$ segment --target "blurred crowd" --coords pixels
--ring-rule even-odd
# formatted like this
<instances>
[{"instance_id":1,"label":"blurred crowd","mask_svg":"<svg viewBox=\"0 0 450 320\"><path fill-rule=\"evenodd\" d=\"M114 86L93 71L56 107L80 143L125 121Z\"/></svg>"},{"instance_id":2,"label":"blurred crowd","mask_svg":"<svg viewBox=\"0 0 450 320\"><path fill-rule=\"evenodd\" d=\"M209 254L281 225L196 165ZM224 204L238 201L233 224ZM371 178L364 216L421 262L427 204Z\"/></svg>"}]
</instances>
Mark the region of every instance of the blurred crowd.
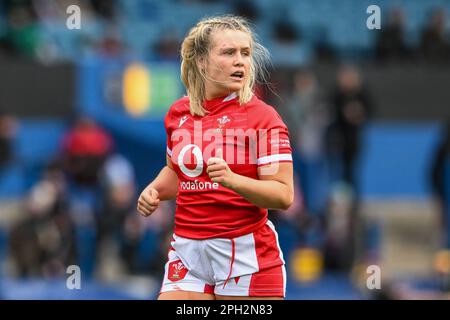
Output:
<instances>
[{"instance_id":1,"label":"blurred crowd","mask_svg":"<svg viewBox=\"0 0 450 320\"><path fill-rule=\"evenodd\" d=\"M369 226L360 213L360 194L356 174L362 149L364 128L376 117L376 100L357 65L369 60L385 63L405 61L426 61L442 64L450 63L450 39L447 30L447 12L441 8L434 9L417 37L419 41L411 45L406 34L406 16L400 7L390 10L386 25L378 31L372 48L357 58L357 64L342 59L338 50L325 40L312 44L307 42L288 18L271 21L270 50L275 67L294 69L287 84L276 86L275 93L262 87L259 92L277 108L289 129L293 147L297 189L296 202L288 211L271 216L280 227L287 256L296 248L313 248L322 253L326 270L350 272L357 262L379 259L368 243ZM150 219L144 219L137 214L135 204L138 193L133 163L117 151L113 137L92 119L79 115L61 142L60 152L54 155L22 203L23 219L8 231L8 250L13 266L9 272L19 277L63 276L68 265L79 264L86 276L112 277L129 274L161 275L171 232L174 203L165 202ZM47 63L66 59L61 45L49 40L41 26L57 19L65 19L67 15L64 9L68 4L79 4L86 19L103 21L105 32L99 37L80 36L80 54L95 54L105 57L122 57L131 51L119 30L120 10L118 2L105 0L73 1L39 0L5 0L0 3L0 13L4 20L0 41L0 55L21 57ZM450 157L449 125L433 157L433 164L429 173L430 185L440 204L443 240L441 246L450 249L450 242L446 237L448 230L448 165ZM181 37L175 32L163 32L144 55L155 59L177 61ZM14 116L0 113L0 173L14 158L12 145L16 128ZM332 88L324 87L311 65L317 62L334 62L340 64ZM252 1L234 1L233 6L234 13L246 16L258 24L261 15ZM271 82L276 83L283 74L272 71Z\"/></svg>"},{"instance_id":2,"label":"blurred crowd","mask_svg":"<svg viewBox=\"0 0 450 320\"><path fill-rule=\"evenodd\" d=\"M367 241L356 237L357 224L363 223L358 215L358 189L356 173L361 148L362 132L366 124L372 119L374 106L373 98L365 84L356 65L344 64L337 72L334 86L328 91L322 87L317 77L311 69L305 68L299 70L294 74L293 89L283 93L284 103L274 103L289 129L291 142L294 147L294 162L299 184L297 189L299 193L297 197L303 200L303 209L297 214L298 224L297 234L307 236L299 239L298 245L316 248L325 254L325 267L329 270L350 271L356 258L365 259L363 252L356 252L357 241Z\"/></svg>"},{"instance_id":3,"label":"blurred crowd","mask_svg":"<svg viewBox=\"0 0 450 320\"><path fill-rule=\"evenodd\" d=\"M106 58L136 55L157 60L178 60L180 44L187 30L178 30L176 25L161 25L159 33L152 24L145 25L150 29L142 32L148 37L138 38L140 32L138 24L134 25L129 20L137 13L130 14L128 6L122 1L96 0L73 0L69 1L43 0L5 0L0 3L0 22L2 26L0 34L0 55L17 55L46 63L74 60L98 54ZM173 5L173 10L182 10L196 4L207 6L223 5L228 13L241 15L247 17L265 37L265 45L269 47L275 64L296 67L322 61L336 61L350 53L336 47L329 38L330 26L321 25L315 36L310 36L292 17L288 3L281 5L269 20L258 2L250 0L228 2L223 0L195 1L176 0L167 2L165 6ZM407 28L409 18L401 6L392 6L382 12L383 25L380 30L376 30L368 48L353 46L351 55L382 62L408 60L415 60L445 63L450 62L450 42L447 24L448 13L445 7L434 7L427 9L427 17L425 23L418 29ZM150 0L139 0L134 10L143 10L138 16L144 24L154 19L158 24L165 21L160 15L163 9ZM82 28L77 31L67 32L65 25L68 14L66 10L69 5L79 5L82 16ZM144 42L137 46L133 45L133 37L138 42ZM189 25L195 23L196 18L192 17ZM132 29L127 30L127 24Z\"/></svg>"},{"instance_id":4,"label":"blurred crowd","mask_svg":"<svg viewBox=\"0 0 450 320\"><path fill-rule=\"evenodd\" d=\"M114 141L110 134L88 117L79 117L73 124L72 128L63 136L59 153L49 156L50 160L43 169L40 176L27 193L20 205L21 217L8 231L7 254L11 263L8 274L24 278L43 277L61 277L65 275L67 267L73 264L79 265L85 278L96 277L105 281L127 275L150 275L156 277L160 276L160 262L164 259L168 243L165 238L171 227L172 204L162 205L152 218L144 219L136 212L136 185L133 165L122 155L115 151ZM0 173L8 168L8 163L14 160L12 144L14 136L11 116L2 115L0 119L2 158Z\"/></svg>"}]
</instances>

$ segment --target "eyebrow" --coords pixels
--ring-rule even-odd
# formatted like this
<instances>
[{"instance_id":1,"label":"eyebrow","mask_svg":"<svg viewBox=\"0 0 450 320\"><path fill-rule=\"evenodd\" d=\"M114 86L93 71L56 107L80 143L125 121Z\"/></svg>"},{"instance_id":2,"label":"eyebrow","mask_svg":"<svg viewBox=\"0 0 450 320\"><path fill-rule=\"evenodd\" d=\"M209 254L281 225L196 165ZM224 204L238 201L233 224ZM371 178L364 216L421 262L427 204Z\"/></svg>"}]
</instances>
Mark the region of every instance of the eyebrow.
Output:
<instances>
[{"instance_id":1,"label":"eyebrow","mask_svg":"<svg viewBox=\"0 0 450 320\"><path fill-rule=\"evenodd\" d=\"M238 48L234 47L223 47L225 48L220 48L221 51L235 50ZM240 50L249 50L252 48L248 47L244 47L240 48Z\"/></svg>"}]
</instances>

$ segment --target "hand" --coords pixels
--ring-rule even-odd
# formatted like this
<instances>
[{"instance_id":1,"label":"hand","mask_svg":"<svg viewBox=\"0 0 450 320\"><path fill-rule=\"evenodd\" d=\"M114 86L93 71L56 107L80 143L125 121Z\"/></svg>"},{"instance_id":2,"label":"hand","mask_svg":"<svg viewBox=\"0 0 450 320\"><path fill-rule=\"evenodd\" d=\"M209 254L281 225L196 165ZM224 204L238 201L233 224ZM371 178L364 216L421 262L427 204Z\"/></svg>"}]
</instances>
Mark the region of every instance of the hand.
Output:
<instances>
[{"instance_id":1,"label":"hand","mask_svg":"<svg viewBox=\"0 0 450 320\"><path fill-rule=\"evenodd\" d=\"M159 194L157 190L149 186L141 193L141 194L138 200L138 204L137 208L139 212L142 216L147 217L151 215L156 209L158 206L160 201L159 196Z\"/></svg>"},{"instance_id":2,"label":"hand","mask_svg":"<svg viewBox=\"0 0 450 320\"><path fill-rule=\"evenodd\" d=\"M216 153L216 157L212 157L208 160L207 165L207 169L206 171L212 182L216 182L220 184L225 187L230 188L234 185L234 182L236 174L233 173L223 158L222 149L217 149Z\"/></svg>"}]
</instances>

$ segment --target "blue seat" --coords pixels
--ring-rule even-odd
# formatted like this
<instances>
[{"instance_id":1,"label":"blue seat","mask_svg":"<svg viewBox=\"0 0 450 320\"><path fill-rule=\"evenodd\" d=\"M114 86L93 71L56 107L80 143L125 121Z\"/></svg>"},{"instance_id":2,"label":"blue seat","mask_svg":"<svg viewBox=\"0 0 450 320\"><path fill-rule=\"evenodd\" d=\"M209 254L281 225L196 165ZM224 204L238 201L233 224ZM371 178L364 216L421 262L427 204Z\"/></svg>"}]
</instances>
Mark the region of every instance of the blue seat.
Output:
<instances>
[{"instance_id":1,"label":"blue seat","mask_svg":"<svg viewBox=\"0 0 450 320\"><path fill-rule=\"evenodd\" d=\"M24 170L21 166L16 163L13 163L0 168L0 199L5 199L16 198L21 197L25 193L26 189L26 178Z\"/></svg>"},{"instance_id":2,"label":"blue seat","mask_svg":"<svg viewBox=\"0 0 450 320\"><path fill-rule=\"evenodd\" d=\"M405 124L380 122L372 124L365 133L365 142L361 157L361 164L358 176L363 198L390 198L402 196L413 197L417 199L426 199L429 195L428 177L433 151L441 129L439 125L435 123L416 124L412 123Z\"/></svg>"},{"instance_id":3,"label":"blue seat","mask_svg":"<svg viewBox=\"0 0 450 320\"><path fill-rule=\"evenodd\" d=\"M66 129L66 124L63 120L46 119L41 120L22 120L19 125L19 129L15 145L15 153L24 175L26 188L29 188L40 176L42 169L57 155L60 150L63 136Z\"/></svg>"}]
</instances>

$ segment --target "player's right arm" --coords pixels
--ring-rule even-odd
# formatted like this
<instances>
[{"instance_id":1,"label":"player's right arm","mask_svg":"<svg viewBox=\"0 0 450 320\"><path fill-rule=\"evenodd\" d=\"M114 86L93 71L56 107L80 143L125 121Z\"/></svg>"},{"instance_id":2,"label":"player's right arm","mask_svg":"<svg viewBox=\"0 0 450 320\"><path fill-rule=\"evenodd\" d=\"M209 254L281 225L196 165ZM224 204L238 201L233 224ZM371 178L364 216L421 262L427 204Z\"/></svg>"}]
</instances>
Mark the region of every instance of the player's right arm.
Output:
<instances>
[{"instance_id":1,"label":"player's right arm","mask_svg":"<svg viewBox=\"0 0 450 320\"><path fill-rule=\"evenodd\" d=\"M147 217L151 215L155 211L158 206L160 201L169 200L175 198L178 192L178 178L172 166L171 161L167 155L166 159L167 165L162 169L158 175L142 192L139 197L138 202L137 208L140 214Z\"/></svg>"}]
</instances>

